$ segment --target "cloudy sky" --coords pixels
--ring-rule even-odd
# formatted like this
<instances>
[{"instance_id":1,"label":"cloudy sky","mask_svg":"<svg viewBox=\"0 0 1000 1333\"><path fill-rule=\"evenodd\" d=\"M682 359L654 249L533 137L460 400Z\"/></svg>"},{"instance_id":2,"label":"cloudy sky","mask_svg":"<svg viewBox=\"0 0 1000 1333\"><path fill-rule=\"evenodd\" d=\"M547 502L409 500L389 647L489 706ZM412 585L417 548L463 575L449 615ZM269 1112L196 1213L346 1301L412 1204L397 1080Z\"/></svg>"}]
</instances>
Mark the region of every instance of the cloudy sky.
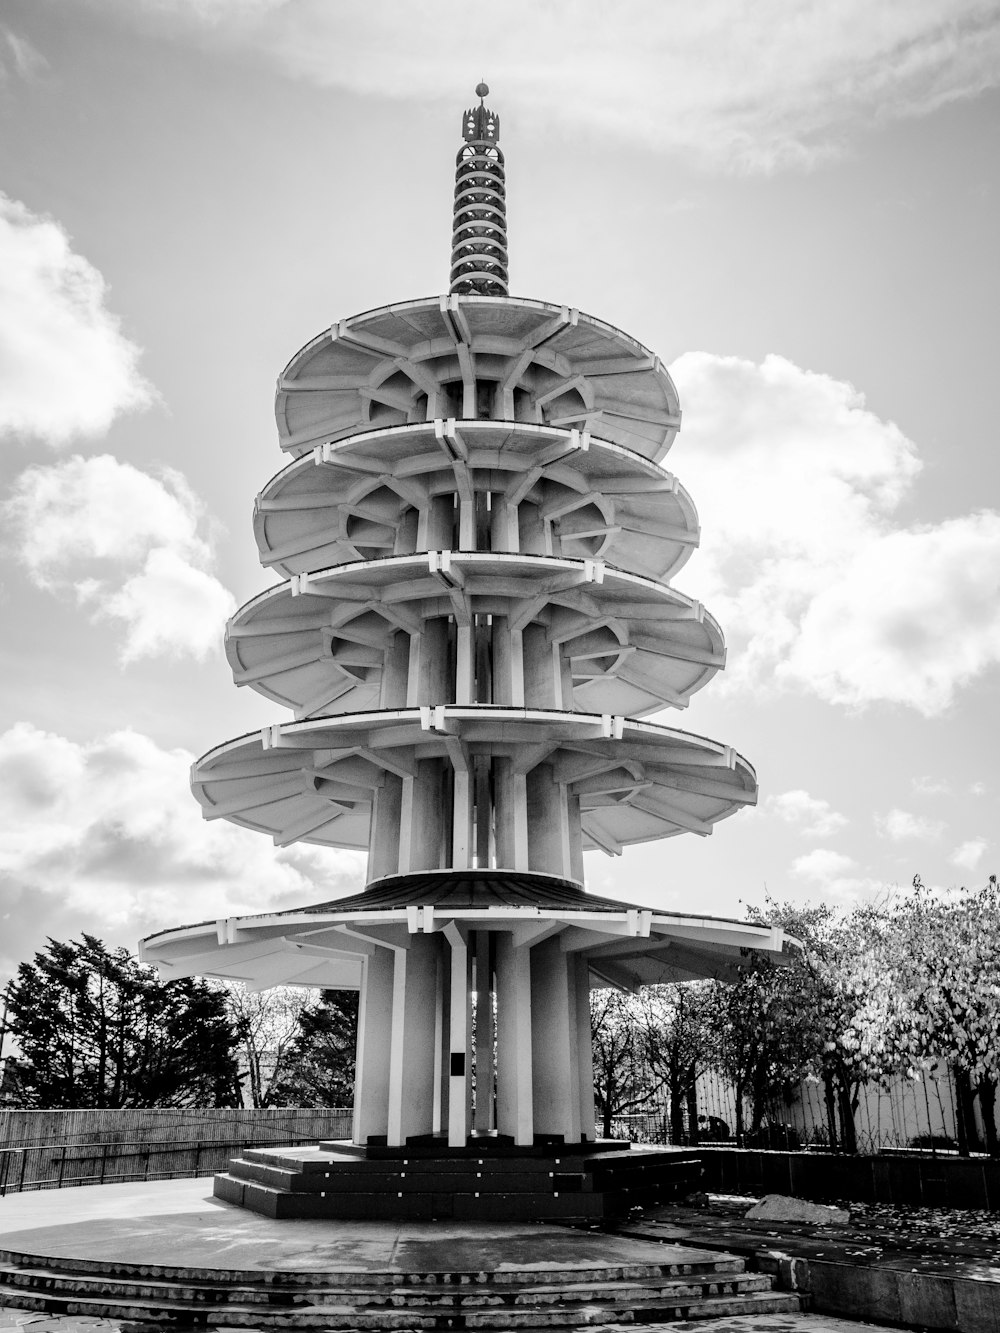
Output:
<instances>
[{"instance_id":1,"label":"cloudy sky","mask_svg":"<svg viewBox=\"0 0 1000 1333\"><path fill-rule=\"evenodd\" d=\"M483 8L426 0L6 0L0 22L0 463L3 633L0 643L0 975L44 942L88 930L126 945L159 926L321 899L363 882L360 858L307 848L275 850L264 837L202 820L186 785L190 759L222 740L279 718L273 704L234 687L220 647L226 615L266 585L250 530L253 495L281 465L272 414L273 381L294 350L335 320L382 303L439 293L447 283L452 175L461 114L481 76L490 81L507 157L513 292L582 308L635 334L669 364L681 394L685 426L667 461L698 502L705 539L677 586L703 599L727 631L730 667L675 723L735 745L758 767L762 802L702 839L690 836L587 861L591 888L681 910L731 914L765 896L849 902L920 875L940 887L979 882L998 867L1000 768L993 748L1000 691L1000 507L996 404L1000 272L1000 4L981 0L618 0L511 0Z\"/></svg>"}]
</instances>

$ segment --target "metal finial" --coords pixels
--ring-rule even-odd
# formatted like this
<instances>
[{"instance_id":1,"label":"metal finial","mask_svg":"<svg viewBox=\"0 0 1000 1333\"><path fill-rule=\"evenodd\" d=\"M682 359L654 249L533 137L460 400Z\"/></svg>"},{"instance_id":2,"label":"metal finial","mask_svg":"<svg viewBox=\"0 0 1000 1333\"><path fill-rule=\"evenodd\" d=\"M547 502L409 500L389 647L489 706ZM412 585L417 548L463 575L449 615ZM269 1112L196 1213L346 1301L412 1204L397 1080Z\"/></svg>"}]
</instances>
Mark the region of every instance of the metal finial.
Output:
<instances>
[{"instance_id":1,"label":"metal finial","mask_svg":"<svg viewBox=\"0 0 1000 1333\"><path fill-rule=\"evenodd\" d=\"M508 292L504 157L498 146L500 117L486 107L484 101L490 90L484 80L475 87L481 104L464 112L462 127L464 143L457 156L452 259L450 293L464 295L505 296Z\"/></svg>"}]
</instances>

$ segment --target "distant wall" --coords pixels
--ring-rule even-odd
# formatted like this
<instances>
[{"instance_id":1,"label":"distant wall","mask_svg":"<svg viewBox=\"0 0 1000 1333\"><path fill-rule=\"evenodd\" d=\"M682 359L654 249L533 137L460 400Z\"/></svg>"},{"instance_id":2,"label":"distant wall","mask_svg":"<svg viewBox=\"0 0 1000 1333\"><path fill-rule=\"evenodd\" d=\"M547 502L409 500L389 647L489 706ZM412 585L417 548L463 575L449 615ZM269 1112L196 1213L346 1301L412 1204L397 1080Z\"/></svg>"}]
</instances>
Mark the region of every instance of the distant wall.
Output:
<instances>
[{"instance_id":1,"label":"distant wall","mask_svg":"<svg viewBox=\"0 0 1000 1333\"><path fill-rule=\"evenodd\" d=\"M978 1209L1000 1211L1000 1160L939 1154L863 1156L854 1157L820 1152L791 1152L698 1147L703 1167L702 1188L713 1193L783 1194L818 1201L836 1200Z\"/></svg>"},{"instance_id":2,"label":"distant wall","mask_svg":"<svg viewBox=\"0 0 1000 1333\"><path fill-rule=\"evenodd\" d=\"M189 1144L201 1141L238 1141L349 1137L351 1130L351 1110L340 1109L152 1108L117 1110L80 1109L70 1110L0 1110L0 1148L72 1144L119 1143L156 1143Z\"/></svg>"}]
</instances>

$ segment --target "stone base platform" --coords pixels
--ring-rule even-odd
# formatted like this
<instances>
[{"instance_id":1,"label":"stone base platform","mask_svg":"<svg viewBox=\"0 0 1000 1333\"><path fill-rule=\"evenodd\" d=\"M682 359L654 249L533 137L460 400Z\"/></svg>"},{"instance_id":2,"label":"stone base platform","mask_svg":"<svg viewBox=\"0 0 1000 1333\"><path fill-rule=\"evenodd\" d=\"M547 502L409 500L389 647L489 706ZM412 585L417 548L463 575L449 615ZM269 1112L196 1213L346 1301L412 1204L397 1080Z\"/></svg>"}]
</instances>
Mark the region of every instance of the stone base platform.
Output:
<instances>
[{"instance_id":1,"label":"stone base platform","mask_svg":"<svg viewBox=\"0 0 1000 1333\"><path fill-rule=\"evenodd\" d=\"M549 1225L274 1221L228 1205L211 1196L209 1180L186 1180L149 1184L97 1186L0 1198L0 1306L133 1321L138 1328L158 1324L207 1328L353 1330L541 1329L797 1311L798 1296L772 1291L769 1277L746 1273L743 1261L731 1255Z\"/></svg>"},{"instance_id":2,"label":"stone base platform","mask_svg":"<svg viewBox=\"0 0 1000 1333\"><path fill-rule=\"evenodd\" d=\"M601 1220L626 1215L632 1208L667 1203L695 1190L702 1172L696 1151L632 1146L619 1141L564 1145L546 1141L526 1150L488 1136L471 1139L464 1148L452 1149L433 1139L411 1141L404 1149L375 1143L366 1148L346 1142L322 1142L315 1147L248 1149L215 1178L215 1197L274 1219L303 1218L451 1221Z\"/></svg>"}]
</instances>

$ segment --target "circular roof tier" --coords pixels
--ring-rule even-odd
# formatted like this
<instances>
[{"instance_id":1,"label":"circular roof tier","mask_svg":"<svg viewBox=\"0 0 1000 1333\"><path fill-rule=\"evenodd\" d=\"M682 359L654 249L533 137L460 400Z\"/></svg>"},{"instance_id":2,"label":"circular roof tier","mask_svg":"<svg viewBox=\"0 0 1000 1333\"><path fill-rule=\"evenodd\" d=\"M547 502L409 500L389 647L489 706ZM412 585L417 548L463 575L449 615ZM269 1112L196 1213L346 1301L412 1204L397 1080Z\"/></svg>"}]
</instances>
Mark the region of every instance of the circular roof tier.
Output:
<instances>
[{"instance_id":1,"label":"circular roof tier","mask_svg":"<svg viewBox=\"0 0 1000 1333\"><path fill-rule=\"evenodd\" d=\"M397 875L376 882L363 893L291 911L237 917L167 930L146 938L139 947L143 961L157 964L164 980L203 974L241 981L256 991L281 984L348 989L360 987L364 960L380 947L400 949L417 933L439 931L453 923L461 929L507 932L525 946L558 933L563 949L586 957L592 986L634 989L640 985L705 978L733 979L749 947L766 953L780 963L796 945L779 927L658 910L590 895L571 882L552 876L497 870L470 870Z\"/></svg>"},{"instance_id":2,"label":"circular roof tier","mask_svg":"<svg viewBox=\"0 0 1000 1333\"><path fill-rule=\"evenodd\" d=\"M696 602L656 581L611 569L598 562L501 553L444 551L383 558L300 575L250 601L230 619L225 648L238 685L247 685L304 717L382 707L387 654L395 651L399 633L420 634L428 620L452 617L458 625L472 625L474 617L501 617L511 630L544 629L547 648L558 646L572 669L573 705L582 712L642 715L670 706L683 708L725 663L724 638L716 621Z\"/></svg>"},{"instance_id":3,"label":"circular roof tier","mask_svg":"<svg viewBox=\"0 0 1000 1333\"><path fill-rule=\"evenodd\" d=\"M479 756L511 760L517 772L526 774L541 764L550 765L553 779L580 800L583 847L618 854L624 846L690 832L709 835L717 822L756 800L757 784L752 766L729 746L662 725L615 716L487 706L441 706L351 714L279 724L215 747L192 766L192 786L206 818L221 818L270 835L278 847L301 841L329 847L367 849L372 802L387 773L413 777L421 760L440 759L465 768Z\"/></svg>"},{"instance_id":4,"label":"circular roof tier","mask_svg":"<svg viewBox=\"0 0 1000 1333\"><path fill-rule=\"evenodd\" d=\"M559 555L599 558L624 569L665 580L685 563L700 537L696 507L676 478L642 455L575 430L487 421L442 421L373 431L319 447L275 476L257 497L253 525L262 563L288 574L415 549L419 527L434 497L490 493L494 507L501 500L525 509L518 538L523 548Z\"/></svg>"},{"instance_id":5,"label":"circular roof tier","mask_svg":"<svg viewBox=\"0 0 1000 1333\"><path fill-rule=\"evenodd\" d=\"M342 320L313 340L294 356L278 379L275 409L281 448L297 456L317 445L369 429L437 419L486 417L585 429L655 460L668 450L680 424L679 398L669 375L653 353L615 327L568 307L522 298L452 295L394 304Z\"/></svg>"}]
</instances>

